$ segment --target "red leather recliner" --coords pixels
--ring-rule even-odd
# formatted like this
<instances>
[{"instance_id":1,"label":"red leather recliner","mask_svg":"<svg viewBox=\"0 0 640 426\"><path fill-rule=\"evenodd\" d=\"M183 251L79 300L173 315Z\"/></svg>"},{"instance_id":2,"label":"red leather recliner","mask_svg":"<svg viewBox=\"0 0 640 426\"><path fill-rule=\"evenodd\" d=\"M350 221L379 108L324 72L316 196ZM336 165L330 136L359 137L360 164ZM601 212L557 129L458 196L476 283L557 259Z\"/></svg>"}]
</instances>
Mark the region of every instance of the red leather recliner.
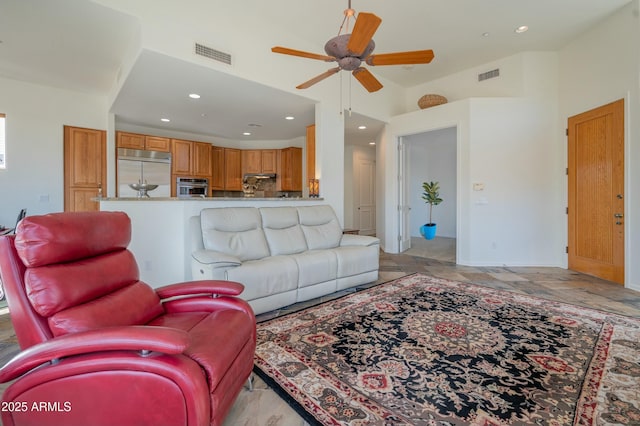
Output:
<instances>
[{"instance_id":1,"label":"red leather recliner","mask_svg":"<svg viewBox=\"0 0 640 426\"><path fill-rule=\"evenodd\" d=\"M195 281L171 285L155 290L140 280L136 260L127 248L132 228L128 216L120 212L82 212L27 217L18 226L17 235L0 237L0 269L13 324L22 352L0 369L0 383L15 380L2 395L2 425L79 425L83 426L106 425L220 425L252 370L256 334L255 317L248 303L236 297L243 289L242 284L225 281Z\"/></svg>"}]
</instances>

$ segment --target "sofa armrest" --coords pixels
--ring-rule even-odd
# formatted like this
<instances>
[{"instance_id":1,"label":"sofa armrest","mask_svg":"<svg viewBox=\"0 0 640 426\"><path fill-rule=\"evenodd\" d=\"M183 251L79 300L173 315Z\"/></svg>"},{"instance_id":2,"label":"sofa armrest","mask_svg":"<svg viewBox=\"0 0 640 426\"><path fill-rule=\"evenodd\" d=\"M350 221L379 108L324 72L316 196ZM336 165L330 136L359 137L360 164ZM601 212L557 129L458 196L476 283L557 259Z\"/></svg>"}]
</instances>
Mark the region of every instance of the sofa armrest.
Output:
<instances>
[{"instance_id":1,"label":"sofa armrest","mask_svg":"<svg viewBox=\"0 0 640 426\"><path fill-rule=\"evenodd\" d=\"M161 299L165 299L175 297L206 294L211 295L227 295L236 296L242 293L244 286L240 283L231 281L217 280L199 280L173 284L156 289L156 292Z\"/></svg>"},{"instance_id":2,"label":"sofa armrest","mask_svg":"<svg viewBox=\"0 0 640 426\"><path fill-rule=\"evenodd\" d=\"M164 327L138 326L122 326L105 328L65 335L47 341L33 346L18 354L0 370L0 384L14 379L42 364L70 356L90 353L121 350L144 351L155 351L170 354L182 354L189 344L189 335L185 331Z\"/></svg>"},{"instance_id":3,"label":"sofa armrest","mask_svg":"<svg viewBox=\"0 0 640 426\"><path fill-rule=\"evenodd\" d=\"M199 263L207 265L211 265L215 267L219 267L240 266L242 263L238 257L224 253L216 251L208 250L197 250L192 253L192 258Z\"/></svg>"},{"instance_id":4,"label":"sofa armrest","mask_svg":"<svg viewBox=\"0 0 640 426\"><path fill-rule=\"evenodd\" d=\"M340 246L370 246L375 245L380 243L380 240L378 238L370 236L349 234L344 234L341 239Z\"/></svg>"}]
</instances>

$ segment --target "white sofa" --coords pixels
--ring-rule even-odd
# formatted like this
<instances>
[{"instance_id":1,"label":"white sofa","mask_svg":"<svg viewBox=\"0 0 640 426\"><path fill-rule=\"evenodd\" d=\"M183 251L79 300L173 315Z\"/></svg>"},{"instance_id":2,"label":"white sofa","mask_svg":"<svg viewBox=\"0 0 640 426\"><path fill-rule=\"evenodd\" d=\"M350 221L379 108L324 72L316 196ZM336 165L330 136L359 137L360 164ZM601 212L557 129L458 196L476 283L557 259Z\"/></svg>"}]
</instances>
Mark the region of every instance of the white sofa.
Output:
<instances>
[{"instance_id":1,"label":"white sofa","mask_svg":"<svg viewBox=\"0 0 640 426\"><path fill-rule=\"evenodd\" d=\"M307 300L347 288L377 280L379 265L379 238L343 233L334 211L330 205L314 205L298 207L235 207L203 209L199 216L192 217L190 222L192 246L192 279L222 279L240 282L246 286L241 297L248 301L257 314L280 308L301 301Z\"/></svg>"}]
</instances>

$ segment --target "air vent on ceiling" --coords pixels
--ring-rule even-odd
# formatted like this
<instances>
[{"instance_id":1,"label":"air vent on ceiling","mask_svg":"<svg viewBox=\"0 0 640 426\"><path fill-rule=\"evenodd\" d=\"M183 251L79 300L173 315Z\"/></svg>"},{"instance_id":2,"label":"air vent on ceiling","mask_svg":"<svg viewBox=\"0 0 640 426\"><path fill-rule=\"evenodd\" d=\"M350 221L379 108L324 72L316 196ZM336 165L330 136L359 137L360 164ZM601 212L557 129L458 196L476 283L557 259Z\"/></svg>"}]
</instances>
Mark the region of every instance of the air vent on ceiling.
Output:
<instances>
[{"instance_id":1,"label":"air vent on ceiling","mask_svg":"<svg viewBox=\"0 0 640 426\"><path fill-rule=\"evenodd\" d=\"M499 69L496 69L489 71L479 74L478 75L478 82L493 78L498 77L499 77Z\"/></svg>"},{"instance_id":2,"label":"air vent on ceiling","mask_svg":"<svg viewBox=\"0 0 640 426\"><path fill-rule=\"evenodd\" d=\"M226 64L231 65L231 55L198 43L195 43L195 54L206 57Z\"/></svg>"}]
</instances>

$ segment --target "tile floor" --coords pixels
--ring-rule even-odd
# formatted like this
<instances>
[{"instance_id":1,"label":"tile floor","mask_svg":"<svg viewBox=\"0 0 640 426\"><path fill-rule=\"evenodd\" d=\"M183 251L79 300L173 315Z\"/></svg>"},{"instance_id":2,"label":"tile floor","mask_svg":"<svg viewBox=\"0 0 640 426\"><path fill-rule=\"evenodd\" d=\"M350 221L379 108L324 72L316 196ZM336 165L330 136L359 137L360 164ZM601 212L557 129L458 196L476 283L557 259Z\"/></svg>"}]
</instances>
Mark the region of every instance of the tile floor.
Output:
<instances>
[{"instance_id":1,"label":"tile floor","mask_svg":"<svg viewBox=\"0 0 640 426\"><path fill-rule=\"evenodd\" d=\"M640 292L630 290L616 284L578 273L558 268L488 267L473 267L456 265L454 261L455 257L455 240L438 238L430 242L419 239L413 243L413 248L404 254L394 255L381 253L379 280L362 288L399 278L415 271L454 280L471 282L495 288L524 293L541 297L636 317L640 317ZM242 391L223 425L230 426L297 426L306 424L303 419L259 379L255 378L253 392L246 389ZM15 337L7 315L0 315L0 361L3 365L17 350ZM258 315L258 321L264 320L291 312L322 301L327 301L355 290L351 289L312 301L302 303L274 312ZM4 388L0 384L0 391Z\"/></svg>"}]
</instances>

